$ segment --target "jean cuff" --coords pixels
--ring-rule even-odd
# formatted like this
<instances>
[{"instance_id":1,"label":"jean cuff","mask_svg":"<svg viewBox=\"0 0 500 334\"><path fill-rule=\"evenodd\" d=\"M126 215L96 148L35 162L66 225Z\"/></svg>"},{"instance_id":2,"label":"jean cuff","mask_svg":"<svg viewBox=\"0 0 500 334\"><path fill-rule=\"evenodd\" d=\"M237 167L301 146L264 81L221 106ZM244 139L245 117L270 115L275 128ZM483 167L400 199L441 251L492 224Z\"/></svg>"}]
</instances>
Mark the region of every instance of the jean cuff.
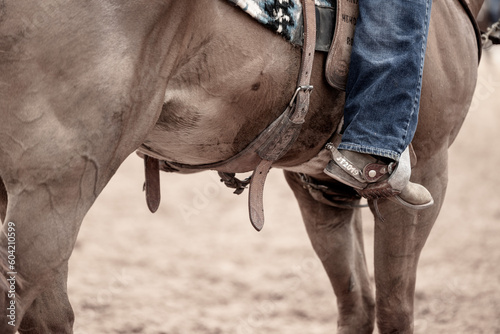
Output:
<instances>
[{"instance_id":1,"label":"jean cuff","mask_svg":"<svg viewBox=\"0 0 500 334\"><path fill-rule=\"evenodd\" d=\"M338 149L348 150L360 153L374 155L384 157L391 159L398 162L401 154L395 151L377 148L373 147L350 143L346 143L340 143Z\"/></svg>"}]
</instances>

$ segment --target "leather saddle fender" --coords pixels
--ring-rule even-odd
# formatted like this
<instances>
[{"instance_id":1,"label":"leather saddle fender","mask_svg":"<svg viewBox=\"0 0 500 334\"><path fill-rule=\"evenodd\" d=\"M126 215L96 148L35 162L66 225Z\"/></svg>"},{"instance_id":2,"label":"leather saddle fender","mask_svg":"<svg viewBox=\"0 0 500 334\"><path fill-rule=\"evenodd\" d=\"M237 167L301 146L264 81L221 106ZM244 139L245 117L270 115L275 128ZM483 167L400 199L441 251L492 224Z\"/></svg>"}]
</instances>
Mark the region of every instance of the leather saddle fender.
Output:
<instances>
[{"instance_id":1,"label":"leather saddle fender","mask_svg":"<svg viewBox=\"0 0 500 334\"><path fill-rule=\"evenodd\" d=\"M328 82L332 87L345 91L347 82L351 54L354 37L355 28L359 13L358 0L337 0L335 31L334 35L327 58L325 73L326 78Z\"/></svg>"}]
</instances>

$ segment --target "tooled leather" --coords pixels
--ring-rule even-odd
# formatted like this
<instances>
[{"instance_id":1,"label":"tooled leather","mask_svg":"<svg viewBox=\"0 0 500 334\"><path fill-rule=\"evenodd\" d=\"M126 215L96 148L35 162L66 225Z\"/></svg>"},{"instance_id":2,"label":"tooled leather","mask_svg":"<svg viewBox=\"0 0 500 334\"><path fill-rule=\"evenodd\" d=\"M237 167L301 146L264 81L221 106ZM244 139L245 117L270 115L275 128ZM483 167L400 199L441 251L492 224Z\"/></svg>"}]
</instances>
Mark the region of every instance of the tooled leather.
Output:
<instances>
[{"instance_id":1,"label":"tooled leather","mask_svg":"<svg viewBox=\"0 0 500 334\"><path fill-rule=\"evenodd\" d=\"M381 198L385 198L394 196L400 193L400 192L393 189L390 184L386 180L381 182L375 183L367 185L364 189L357 190L360 195L365 198L372 200Z\"/></svg>"}]
</instances>

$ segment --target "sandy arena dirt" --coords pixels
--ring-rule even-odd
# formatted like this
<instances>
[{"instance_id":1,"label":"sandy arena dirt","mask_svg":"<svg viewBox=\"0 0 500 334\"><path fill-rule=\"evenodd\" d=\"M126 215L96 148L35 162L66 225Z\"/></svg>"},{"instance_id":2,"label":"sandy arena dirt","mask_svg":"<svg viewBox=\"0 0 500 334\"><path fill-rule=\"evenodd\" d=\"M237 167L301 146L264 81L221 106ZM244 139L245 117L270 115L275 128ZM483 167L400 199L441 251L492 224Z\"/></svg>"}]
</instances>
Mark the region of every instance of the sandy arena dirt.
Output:
<instances>
[{"instance_id":1,"label":"sandy arena dirt","mask_svg":"<svg viewBox=\"0 0 500 334\"><path fill-rule=\"evenodd\" d=\"M142 160L133 155L126 160L85 219L70 264L69 295L76 314L75 333L217 334L221 333L252 334L270 333L303 334L335 333L337 317L335 297L324 270L312 250L299 214L298 206L280 171L273 169L266 185L265 194L266 225L261 233L254 232L247 217L247 192L240 196L234 195L220 183L215 172L188 175L162 174L162 205L155 215L148 213L142 190L143 177ZM447 199L421 257L416 292L416 314L415 333L500 334L500 151L496 145L500 145L500 47L485 53L480 68L480 76L473 105L459 137L450 150L450 173ZM363 209L366 246L369 269L373 275L373 219L368 209Z\"/></svg>"}]
</instances>

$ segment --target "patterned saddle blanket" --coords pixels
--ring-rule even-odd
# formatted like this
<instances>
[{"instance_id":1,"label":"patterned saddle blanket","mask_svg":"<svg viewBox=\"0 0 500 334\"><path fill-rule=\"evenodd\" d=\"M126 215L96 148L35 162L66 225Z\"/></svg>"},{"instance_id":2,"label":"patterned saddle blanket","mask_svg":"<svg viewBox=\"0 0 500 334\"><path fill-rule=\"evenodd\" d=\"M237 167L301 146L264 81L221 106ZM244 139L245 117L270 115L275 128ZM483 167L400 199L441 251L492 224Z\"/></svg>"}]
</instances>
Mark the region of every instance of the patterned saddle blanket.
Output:
<instances>
[{"instance_id":1,"label":"patterned saddle blanket","mask_svg":"<svg viewBox=\"0 0 500 334\"><path fill-rule=\"evenodd\" d=\"M290 42L297 45L302 45L303 22L302 15L302 6L300 0L230 0L228 1L239 7L252 17L265 26L275 32L281 35ZM315 0L317 19L317 43L316 50L328 52L332 40L336 17L336 0Z\"/></svg>"}]
</instances>

